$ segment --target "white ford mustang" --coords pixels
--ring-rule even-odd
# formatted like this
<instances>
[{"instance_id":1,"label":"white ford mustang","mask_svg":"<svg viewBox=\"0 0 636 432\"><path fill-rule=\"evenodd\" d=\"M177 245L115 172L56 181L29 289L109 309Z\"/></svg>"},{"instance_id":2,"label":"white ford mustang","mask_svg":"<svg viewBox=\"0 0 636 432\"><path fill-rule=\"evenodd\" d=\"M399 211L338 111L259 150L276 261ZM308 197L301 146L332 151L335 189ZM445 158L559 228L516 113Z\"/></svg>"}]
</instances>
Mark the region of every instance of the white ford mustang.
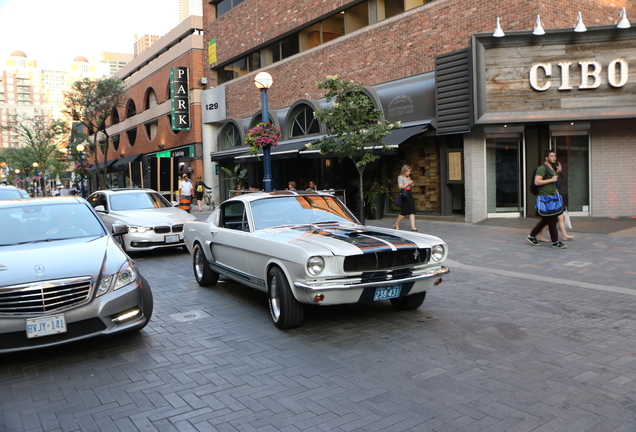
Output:
<instances>
[{"instance_id":1,"label":"white ford mustang","mask_svg":"<svg viewBox=\"0 0 636 432\"><path fill-rule=\"evenodd\" d=\"M234 197L222 203L207 220L186 222L184 236L186 246L192 255L195 278L201 287L215 285L220 275L268 293L270 312L275 325L282 329L297 327L303 323L304 304L329 305L388 300L398 309L417 309L423 302L427 291L442 282L441 276L450 270L442 265L448 254L447 245L439 238L425 234L361 225L341 201L329 193L280 191L267 193L257 192Z\"/></svg>"}]
</instances>

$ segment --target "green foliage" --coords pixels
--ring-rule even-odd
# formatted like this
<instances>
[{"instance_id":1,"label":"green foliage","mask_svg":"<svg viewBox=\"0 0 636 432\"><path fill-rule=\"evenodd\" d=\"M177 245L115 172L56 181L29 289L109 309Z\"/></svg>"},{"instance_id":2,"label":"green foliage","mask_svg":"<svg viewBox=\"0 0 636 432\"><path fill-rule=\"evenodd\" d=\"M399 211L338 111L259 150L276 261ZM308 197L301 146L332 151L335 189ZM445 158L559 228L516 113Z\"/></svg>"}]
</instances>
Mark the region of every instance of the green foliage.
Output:
<instances>
[{"instance_id":1,"label":"green foliage","mask_svg":"<svg viewBox=\"0 0 636 432\"><path fill-rule=\"evenodd\" d=\"M118 78L111 77L104 79L92 80L88 78L73 83L71 90L65 94L66 109L64 111L73 121L81 123L87 130L87 134L75 131L74 141L78 138L85 140L86 153L87 157L92 159L95 164L105 161L108 152L109 138L106 121L118 107L123 106L127 93L126 83ZM98 164L97 173L99 188L106 189L105 168L100 169ZM99 147L104 155L104 161L98 160L100 152L96 151Z\"/></svg>"},{"instance_id":2,"label":"green foliage","mask_svg":"<svg viewBox=\"0 0 636 432\"><path fill-rule=\"evenodd\" d=\"M341 160L349 159L354 163L359 175L359 185L360 209L364 208L363 197L365 197L363 175L366 166L380 157L375 151L386 151L391 150L381 140L394 129L400 128L399 123L392 123L384 119L382 110L375 108L371 100L367 95L363 86L348 80L343 80L338 76L327 76L325 80L317 83L318 88L328 90L325 95L327 102L334 101L331 107L317 110L315 114L317 121L326 126L328 131L326 136L316 141L314 145L320 148L322 154L335 154ZM364 222L364 212L360 211L362 222Z\"/></svg>"},{"instance_id":3,"label":"green foliage","mask_svg":"<svg viewBox=\"0 0 636 432\"><path fill-rule=\"evenodd\" d=\"M230 185L229 190L238 190L239 186L244 189L245 187L245 180L247 176L248 170L246 169L241 169L241 164L236 164L233 169L233 171L225 167L220 167L221 170L226 174L226 178L222 181L229 181Z\"/></svg>"},{"instance_id":4,"label":"green foliage","mask_svg":"<svg viewBox=\"0 0 636 432\"><path fill-rule=\"evenodd\" d=\"M32 118L28 117L12 116L3 128L15 132L23 147L4 149L3 156L9 166L13 169L20 169L22 176L31 176L35 171L32 163L37 162L38 166L38 175L44 178L48 174L53 175L54 163L60 156L59 148L64 145L68 133L68 129L65 122L61 120L50 121L40 117Z\"/></svg>"}]
</instances>

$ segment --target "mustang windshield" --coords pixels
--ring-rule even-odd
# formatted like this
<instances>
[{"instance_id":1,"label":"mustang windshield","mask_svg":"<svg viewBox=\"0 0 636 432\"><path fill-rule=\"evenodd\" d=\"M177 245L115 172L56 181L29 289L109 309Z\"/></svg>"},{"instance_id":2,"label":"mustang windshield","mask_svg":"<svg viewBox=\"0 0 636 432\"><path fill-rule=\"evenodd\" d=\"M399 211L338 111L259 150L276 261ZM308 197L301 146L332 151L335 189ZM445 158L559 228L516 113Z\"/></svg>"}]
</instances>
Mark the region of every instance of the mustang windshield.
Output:
<instances>
[{"instance_id":1,"label":"mustang windshield","mask_svg":"<svg viewBox=\"0 0 636 432\"><path fill-rule=\"evenodd\" d=\"M338 199L332 196L309 195L305 196L292 196L263 199L251 203L252 212L257 230L284 225L298 225L331 222L340 222L358 223L355 219Z\"/></svg>"}]
</instances>

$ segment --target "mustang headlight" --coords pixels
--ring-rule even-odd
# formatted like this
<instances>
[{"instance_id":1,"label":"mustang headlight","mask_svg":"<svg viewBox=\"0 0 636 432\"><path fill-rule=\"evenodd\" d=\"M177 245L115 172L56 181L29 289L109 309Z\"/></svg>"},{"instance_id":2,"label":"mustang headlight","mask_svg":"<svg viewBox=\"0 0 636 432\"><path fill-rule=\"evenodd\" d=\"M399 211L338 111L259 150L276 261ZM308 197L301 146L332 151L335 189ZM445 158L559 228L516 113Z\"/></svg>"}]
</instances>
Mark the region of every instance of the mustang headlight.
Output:
<instances>
[{"instance_id":1,"label":"mustang headlight","mask_svg":"<svg viewBox=\"0 0 636 432\"><path fill-rule=\"evenodd\" d=\"M128 261L123 264L119 271L115 274L107 276L101 278L97 289L96 298L104 294L112 287L113 291L125 286L137 280L138 276L137 271Z\"/></svg>"},{"instance_id":2,"label":"mustang headlight","mask_svg":"<svg viewBox=\"0 0 636 432\"><path fill-rule=\"evenodd\" d=\"M153 229L150 227L132 226L129 227L129 232L134 233L144 233L151 230Z\"/></svg>"},{"instance_id":3,"label":"mustang headlight","mask_svg":"<svg viewBox=\"0 0 636 432\"><path fill-rule=\"evenodd\" d=\"M323 258L319 256L312 256L307 261L307 272L313 276L317 276L323 271L325 266L325 262Z\"/></svg>"},{"instance_id":4,"label":"mustang headlight","mask_svg":"<svg viewBox=\"0 0 636 432\"><path fill-rule=\"evenodd\" d=\"M432 247L431 252L431 257L433 261L438 262L442 260L444 256L445 250L445 249L443 245L436 245Z\"/></svg>"}]
</instances>

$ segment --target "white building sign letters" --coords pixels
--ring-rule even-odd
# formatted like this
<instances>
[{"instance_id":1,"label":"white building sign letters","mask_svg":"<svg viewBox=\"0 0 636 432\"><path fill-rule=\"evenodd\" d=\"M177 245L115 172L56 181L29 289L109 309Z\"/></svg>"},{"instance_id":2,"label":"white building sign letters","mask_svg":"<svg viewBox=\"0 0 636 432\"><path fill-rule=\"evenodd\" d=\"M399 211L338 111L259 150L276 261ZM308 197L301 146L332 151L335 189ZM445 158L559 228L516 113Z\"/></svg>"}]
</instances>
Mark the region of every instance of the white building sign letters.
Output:
<instances>
[{"instance_id":1,"label":"white building sign letters","mask_svg":"<svg viewBox=\"0 0 636 432\"><path fill-rule=\"evenodd\" d=\"M596 61L577 61L578 68L574 68L572 62L559 62L554 67L552 63L533 63L529 75L529 82L531 87L535 90L541 92L553 88L553 79L558 77L561 83L557 89L561 91L594 89L598 88L602 82L602 74L603 68L602 64ZM621 57L608 62L606 76L607 82L611 87L618 88L622 87L627 83L629 74L629 67L627 61ZM577 81L571 80L571 73L578 69Z\"/></svg>"},{"instance_id":2,"label":"white building sign letters","mask_svg":"<svg viewBox=\"0 0 636 432\"><path fill-rule=\"evenodd\" d=\"M172 102L171 119L172 117L172 130L190 130L189 99L189 75L187 67L172 67L170 70L170 86Z\"/></svg>"}]
</instances>

